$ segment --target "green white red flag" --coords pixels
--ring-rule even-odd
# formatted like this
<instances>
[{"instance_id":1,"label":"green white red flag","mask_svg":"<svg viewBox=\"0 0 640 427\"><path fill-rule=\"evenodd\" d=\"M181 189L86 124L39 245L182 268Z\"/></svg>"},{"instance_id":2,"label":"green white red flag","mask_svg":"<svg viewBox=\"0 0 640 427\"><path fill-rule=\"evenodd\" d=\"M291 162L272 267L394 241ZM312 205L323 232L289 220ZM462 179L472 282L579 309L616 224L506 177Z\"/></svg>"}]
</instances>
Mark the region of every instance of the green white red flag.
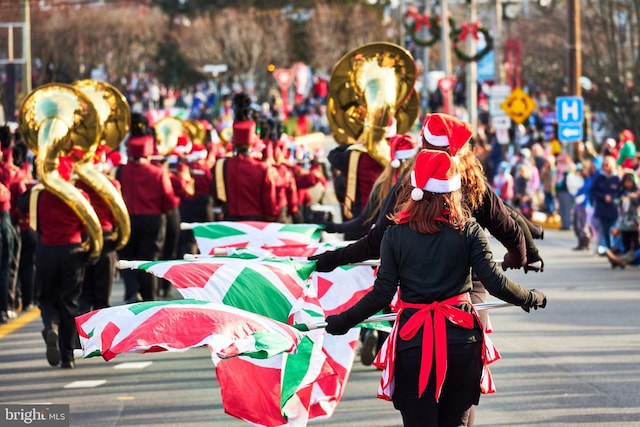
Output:
<instances>
[{"instance_id":1,"label":"green white red flag","mask_svg":"<svg viewBox=\"0 0 640 427\"><path fill-rule=\"evenodd\" d=\"M129 267L142 269L167 280L185 297L204 299L233 305L291 323L316 322L324 319L323 302L335 312L373 284L373 270L369 267L341 267L330 273L311 273L312 279L302 280L314 266L313 262L270 259L262 259L246 250L235 251L238 257L219 257L157 262L128 262ZM295 353L278 355L273 359L258 362L254 359L238 358L222 361L216 369L226 412L234 416L260 425L305 425L308 419L329 417L335 409L343 393L354 358L359 330L354 329L344 336L325 335L323 331L309 336L310 340L302 342ZM257 406L254 399L244 399L248 392L270 397ZM283 272L293 277L288 278L268 273L277 266ZM247 384L254 378L264 379L247 391ZM297 285L302 289L298 292L291 292ZM281 393L273 392L277 383ZM270 420L268 424L263 424L266 417ZM302 300L293 303L296 296ZM274 377L280 380L273 384ZM285 315L288 311L294 315Z\"/></svg>"},{"instance_id":2,"label":"green white red flag","mask_svg":"<svg viewBox=\"0 0 640 427\"><path fill-rule=\"evenodd\" d=\"M167 351L182 351L190 348L206 346L210 348L214 360L243 355L261 359L272 357L283 352L293 351L303 337L295 328L267 317L226 305L196 300L181 300L177 301L152 301L111 307L90 312L75 318L84 358L102 356L107 361L122 353L143 353ZM180 323L180 328L171 327Z\"/></svg>"},{"instance_id":3,"label":"green white red flag","mask_svg":"<svg viewBox=\"0 0 640 427\"><path fill-rule=\"evenodd\" d=\"M193 223L186 225L193 231L200 253L210 255L215 254L217 249L233 247L241 248L248 247L256 248L269 247L277 247L289 245L300 247L320 242L322 227L314 224L286 224L273 222L243 221L237 222L221 221L206 223Z\"/></svg>"}]
</instances>

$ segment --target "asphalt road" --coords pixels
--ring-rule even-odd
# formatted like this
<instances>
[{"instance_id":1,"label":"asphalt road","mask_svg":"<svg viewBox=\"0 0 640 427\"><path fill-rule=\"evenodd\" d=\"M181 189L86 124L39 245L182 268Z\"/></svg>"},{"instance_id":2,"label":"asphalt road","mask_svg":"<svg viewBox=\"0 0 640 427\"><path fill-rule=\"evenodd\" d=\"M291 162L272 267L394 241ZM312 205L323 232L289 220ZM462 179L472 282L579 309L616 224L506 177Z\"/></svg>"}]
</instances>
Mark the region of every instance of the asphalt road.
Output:
<instances>
[{"instance_id":1,"label":"asphalt road","mask_svg":"<svg viewBox=\"0 0 640 427\"><path fill-rule=\"evenodd\" d=\"M637 314L640 303L640 271L634 267L612 270L605 258L570 250L576 244L572 232L547 230L545 238L538 244L545 261L545 270L541 273L508 272L509 276L527 287L541 289L548 295L548 308L527 314L515 306L491 311L492 337L503 357L491 366L498 390L496 394L482 396L476 414L476 426L493 427L536 426L640 426L640 321ZM243 426L248 424L224 414L213 365L207 349L196 349L181 353L136 354L119 356L109 363L96 358L77 360L76 370L65 370L48 366L44 354L44 344L40 335L41 323L36 309L0 328L0 404L39 403L70 404L70 426ZM357 357L345 393L332 417L309 425L379 427L401 425L401 419L390 403L375 398L380 371L361 365ZM122 285L117 282L112 304L122 304ZM494 243L497 258L503 253L499 245Z\"/></svg>"}]
</instances>

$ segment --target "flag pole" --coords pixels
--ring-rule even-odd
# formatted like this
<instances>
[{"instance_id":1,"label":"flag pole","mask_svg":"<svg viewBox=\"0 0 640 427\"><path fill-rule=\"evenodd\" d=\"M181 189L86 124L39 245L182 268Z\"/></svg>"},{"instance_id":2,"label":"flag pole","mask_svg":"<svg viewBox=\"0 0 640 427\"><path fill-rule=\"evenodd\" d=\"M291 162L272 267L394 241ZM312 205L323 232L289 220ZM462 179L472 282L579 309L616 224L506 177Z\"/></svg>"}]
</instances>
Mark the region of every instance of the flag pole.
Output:
<instances>
[{"instance_id":1,"label":"flag pole","mask_svg":"<svg viewBox=\"0 0 640 427\"><path fill-rule=\"evenodd\" d=\"M398 313L386 313L388 314L375 315L365 319L355 326L356 327L363 324L372 323L395 321ZM496 302L489 302L472 304L477 311L487 310L512 306L514 305L506 302L498 301ZM327 326L327 322L310 323L302 323L291 325L300 331L307 331L324 328Z\"/></svg>"}]
</instances>

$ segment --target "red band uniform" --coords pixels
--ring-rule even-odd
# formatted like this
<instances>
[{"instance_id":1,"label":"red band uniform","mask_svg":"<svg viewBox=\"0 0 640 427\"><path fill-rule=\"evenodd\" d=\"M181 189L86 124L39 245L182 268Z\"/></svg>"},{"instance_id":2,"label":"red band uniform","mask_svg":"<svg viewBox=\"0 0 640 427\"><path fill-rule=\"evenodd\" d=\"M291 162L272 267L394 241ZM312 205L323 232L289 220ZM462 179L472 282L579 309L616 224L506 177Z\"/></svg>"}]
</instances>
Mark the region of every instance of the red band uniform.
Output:
<instances>
[{"instance_id":1,"label":"red band uniform","mask_svg":"<svg viewBox=\"0 0 640 427\"><path fill-rule=\"evenodd\" d=\"M267 164L251 156L250 149L257 139L255 122L247 120L234 123L233 136L232 140L237 154L232 157L218 160L213 171L214 180L213 191L214 202L216 206L222 206L225 221L275 221L278 215L278 205L276 197L275 170Z\"/></svg>"},{"instance_id":2,"label":"red band uniform","mask_svg":"<svg viewBox=\"0 0 640 427\"><path fill-rule=\"evenodd\" d=\"M45 189L35 193L32 190L30 206L36 206L36 224L29 224L35 226L39 238L36 250L36 281L37 299L44 327L43 336L47 344L47 357L50 365L56 365L61 361L63 367L73 367L74 362L73 351L76 340L75 316L79 315L79 299L81 294L87 260L87 254L82 245L83 235L86 231L83 221L64 201ZM67 180L71 177L72 164L70 158L60 158L60 176ZM52 351L56 345L56 340L59 353Z\"/></svg>"},{"instance_id":3,"label":"red band uniform","mask_svg":"<svg viewBox=\"0 0 640 427\"><path fill-rule=\"evenodd\" d=\"M162 167L151 164L147 158L153 153L154 143L152 135L130 137L127 143L129 161L118 169L116 177L121 183L122 193L131 218L131 236L129 242L118 254L120 259L129 260L135 259L142 260L158 260L162 252L165 239L166 213L178 206L179 200L175 195L168 172ZM156 299L157 289L157 280L155 276L140 270L120 270L125 284L125 302L133 302L140 299L147 301Z\"/></svg>"}]
</instances>

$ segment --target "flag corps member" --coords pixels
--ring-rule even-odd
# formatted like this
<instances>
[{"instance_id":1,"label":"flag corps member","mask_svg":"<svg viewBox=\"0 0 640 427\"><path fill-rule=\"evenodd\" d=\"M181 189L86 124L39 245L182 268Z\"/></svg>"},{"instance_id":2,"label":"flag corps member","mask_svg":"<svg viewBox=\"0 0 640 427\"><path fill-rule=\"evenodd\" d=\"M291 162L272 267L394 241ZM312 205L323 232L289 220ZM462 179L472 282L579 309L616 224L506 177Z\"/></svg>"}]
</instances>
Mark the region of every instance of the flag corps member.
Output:
<instances>
[{"instance_id":1,"label":"flag corps member","mask_svg":"<svg viewBox=\"0 0 640 427\"><path fill-rule=\"evenodd\" d=\"M526 289L504 276L495 263L485 233L462 203L461 180L456 163L448 153L442 151L422 150L417 156L411 176L412 189L408 198L405 193L399 210L392 216L394 224L385 231L380 250L380 265L373 289L351 308L339 314L327 317L326 332L336 335L343 334L366 318L389 306L397 291L401 297L397 320L389 338L376 360L376 364L384 368L380 396L393 401L394 407L400 411L405 426L444 425L467 426L471 406L479 402L483 364L487 359L489 350L479 318L473 307L469 293L472 288L471 268L493 296L528 310L546 306L546 297L541 291Z\"/></svg>"}]
</instances>

